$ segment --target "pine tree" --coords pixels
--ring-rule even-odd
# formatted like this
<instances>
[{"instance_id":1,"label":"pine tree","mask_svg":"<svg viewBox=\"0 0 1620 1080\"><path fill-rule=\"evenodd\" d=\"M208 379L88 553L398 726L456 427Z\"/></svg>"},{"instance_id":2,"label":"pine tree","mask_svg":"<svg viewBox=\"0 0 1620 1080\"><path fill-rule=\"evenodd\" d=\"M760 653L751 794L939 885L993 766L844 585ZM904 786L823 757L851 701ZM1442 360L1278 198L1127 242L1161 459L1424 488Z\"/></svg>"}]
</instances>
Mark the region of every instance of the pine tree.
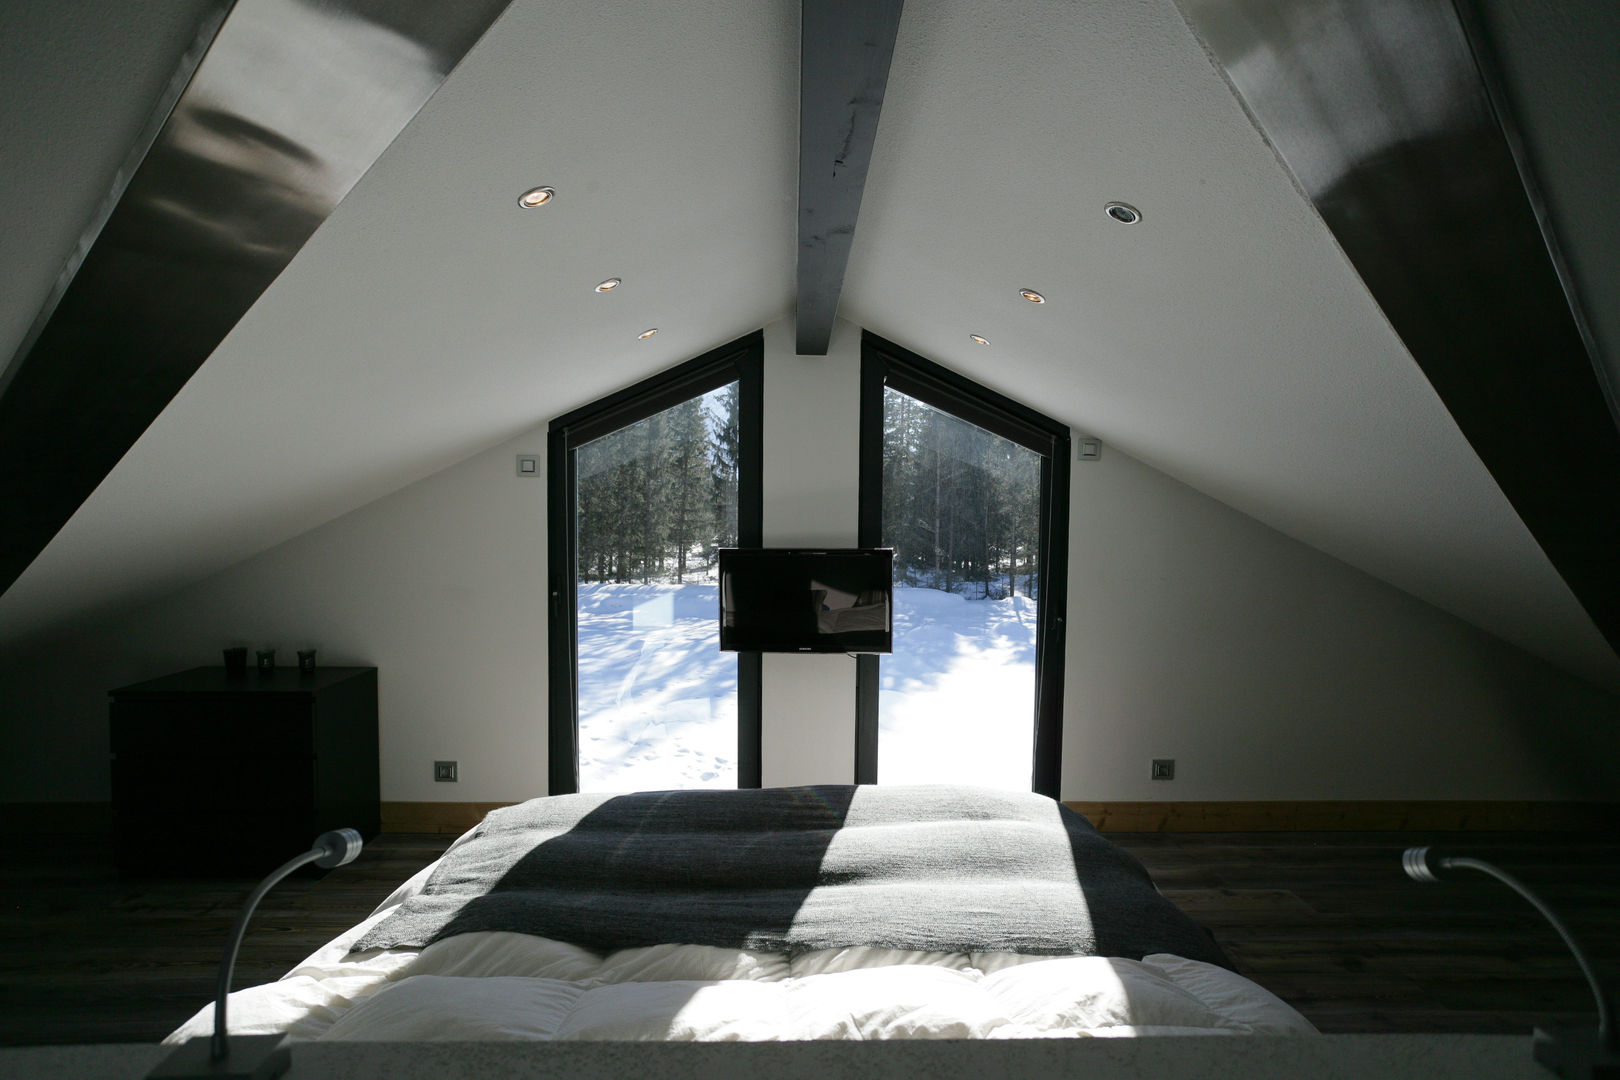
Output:
<instances>
[{"instance_id":1,"label":"pine tree","mask_svg":"<svg viewBox=\"0 0 1620 1080\"><path fill-rule=\"evenodd\" d=\"M897 579L984 598L1010 596L1017 593L1019 556L1025 563L1026 591L1033 592L1039 517L1040 454L886 387L883 440L883 541L894 548Z\"/></svg>"},{"instance_id":2,"label":"pine tree","mask_svg":"<svg viewBox=\"0 0 1620 1080\"><path fill-rule=\"evenodd\" d=\"M665 441L668 448L665 469L669 480L667 532L675 559L674 577L675 583L682 583L686 576L688 555L698 542L700 534L700 510L710 474L710 440L700 398L693 398L668 410L665 416Z\"/></svg>"},{"instance_id":3,"label":"pine tree","mask_svg":"<svg viewBox=\"0 0 1620 1080\"><path fill-rule=\"evenodd\" d=\"M735 547L739 544L737 502L740 474L740 385L734 382L721 389L713 402L718 418L710 443L711 461L711 529L714 547Z\"/></svg>"}]
</instances>

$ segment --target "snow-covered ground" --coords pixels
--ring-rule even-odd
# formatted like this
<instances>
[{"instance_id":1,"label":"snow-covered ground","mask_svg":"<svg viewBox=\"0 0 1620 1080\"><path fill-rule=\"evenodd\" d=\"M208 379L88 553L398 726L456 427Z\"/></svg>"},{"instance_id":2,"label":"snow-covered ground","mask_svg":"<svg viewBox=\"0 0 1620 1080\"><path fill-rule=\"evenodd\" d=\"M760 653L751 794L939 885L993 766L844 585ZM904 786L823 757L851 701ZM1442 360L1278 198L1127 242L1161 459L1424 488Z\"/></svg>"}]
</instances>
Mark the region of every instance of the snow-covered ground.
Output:
<instances>
[{"instance_id":1,"label":"snow-covered ground","mask_svg":"<svg viewBox=\"0 0 1620 1080\"><path fill-rule=\"evenodd\" d=\"M938 590L896 586L894 653L881 657L878 775L882 783L970 783L1028 791L1032 780L1036 601L1021 595L1001 600L973 600Z\"/></svg>"},{"instance_id":2,"label":"snow-covered ground","mask_svg":"<svg viewBox=\"0 0 1620 1080\"><path fill-rule=\"evenodd\" d=\"M581 786L586 792L737 786L736 658L717 649L718 587L711 583L678 585L584 584L579 585L579 689ZM1033 733L1035 601L1022 596L1001 600L973 600L938 590L896 586L894 653L881 659L879 777L883 783L964 782L1029 790Z\"/></svg>"}]
</instances>

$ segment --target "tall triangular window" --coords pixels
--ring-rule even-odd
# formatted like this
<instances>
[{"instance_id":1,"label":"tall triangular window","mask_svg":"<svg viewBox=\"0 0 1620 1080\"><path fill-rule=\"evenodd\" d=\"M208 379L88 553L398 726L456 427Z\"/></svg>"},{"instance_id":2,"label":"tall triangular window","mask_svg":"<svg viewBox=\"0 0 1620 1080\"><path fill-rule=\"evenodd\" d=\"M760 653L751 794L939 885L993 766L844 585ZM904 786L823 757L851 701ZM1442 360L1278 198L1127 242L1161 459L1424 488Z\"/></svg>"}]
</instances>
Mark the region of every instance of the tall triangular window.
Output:
<instances>
[{"instance_id":1,"label":"tall triangular window","mask_svg":"<svg viewBox=\"0 0 1620 1080\"><path fill-rule=\"evenodd\" d=\"M894 652L859 658L858 663L857 780L864 783L971 783L1058 795L1061 743L1063 628L1067 546L1068 428L1039 413L869 334L863 340L860 544L894 548Z\"/></svg>"},{"instance_id":2,"label":"tall triangular window","mask_svg":"<svg viewBox=\"0 0 1620 1080\"><path fill-rule=\"evenodd\" d=\"M551 620L550 793L760 786L759 656L718 650L716 553L723 547L758 547L761 533L760 442L762 340L758 333L553 421L549 434Z\"/></svg>"}]
</instances>

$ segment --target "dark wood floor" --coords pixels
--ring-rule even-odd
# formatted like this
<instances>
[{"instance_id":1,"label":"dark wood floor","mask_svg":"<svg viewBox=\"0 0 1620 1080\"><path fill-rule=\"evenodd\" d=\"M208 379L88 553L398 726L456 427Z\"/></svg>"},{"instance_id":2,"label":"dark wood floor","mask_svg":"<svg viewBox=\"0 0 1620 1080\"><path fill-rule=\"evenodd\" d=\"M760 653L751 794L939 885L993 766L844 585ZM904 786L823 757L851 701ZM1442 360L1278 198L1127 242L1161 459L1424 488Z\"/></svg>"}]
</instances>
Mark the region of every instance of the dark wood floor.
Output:
<instances>
[{"instance_id":1,"label":"dark wood floor","mask_svg":"<svg viewBox=\"0 0 1620 1080\"><path fill-rule=\"evenodd\" d=\"M1609 984L1620 974L1620 844L1587 838L1523 833L1414 834L1342 833L1150 834L1113 836L1145 863L1162 891L1216 935L1242 972L1291 1004L1325 1032L1450 1032L1515 1034L1551 1022L1592 1022L1596 1012L1587 984L1554 930L1513 891L1477 872L1455 882L1421 885L1408 879L1399 867L1402 850L1426 843L1493 862L1534 889L1566 923Z\"/></svg>"},{"instance_id":2,"label":"dark wood floor","mask_svg":"<svg viewBox=\"0 0 1620 1080\"><path fill-rule=\"evenodd\" d=\"M1214 932L1244 973L1288 1001L1325 1031L1526 1033L1537 1023L1584 1018L1592 1013L1586 985L1551 929L1518 896L1487 878L1425 887L1411 882L1400 871L1399 853L1411 844L1449 839L1390 833L1274 833L1116 834L1112 837L1144 862L1163 892ZM104 842L56 839L8 842L0 883L0 1045L158 1040L209 1000L225 935L254 881L119 879ZM450 837L388 835L371 842L356 862L320 878L293 877L271 892L249 930L236 971L236 987L275 979L325 941L361 918L402 880L442 852ZM1474 833L1450 839L1457 850L1496 862L1537 889L1571 927L1610 981L1620 972L1620 844L1563 836Z\"/></svg>"}]
</instances>

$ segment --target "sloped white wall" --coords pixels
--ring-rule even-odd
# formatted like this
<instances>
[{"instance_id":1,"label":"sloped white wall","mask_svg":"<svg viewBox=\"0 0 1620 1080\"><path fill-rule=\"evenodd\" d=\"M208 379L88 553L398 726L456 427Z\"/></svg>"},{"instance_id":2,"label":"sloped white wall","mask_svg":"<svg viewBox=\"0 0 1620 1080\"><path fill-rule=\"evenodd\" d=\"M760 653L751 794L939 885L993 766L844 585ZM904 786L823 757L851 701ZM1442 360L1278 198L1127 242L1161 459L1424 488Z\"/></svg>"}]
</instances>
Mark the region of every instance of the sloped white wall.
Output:
<instances>
[{"instance_id":1,"label":"sloped white wall","mask_svg":"<svg viewBox=\"0 0 1620 1080\"><path fill-rule=\"evenodd\" d=\"M1620 701L1106 447L1101 463L1074 463L1063 796L1072 799L1512 799L1612 797L1613 761L1620 760ZM515 476L514 454L544 452L544 423L532 431L146 607L8 650L0 660L0 801L96 801L108 798L106 689L186 667L217 662L223 645L317 646L321 663L374 663L380 670L384 800L511 801L544 792L546 771L545 482ZM773 544L853 544L856 534L858 331L841 323L827 358L797 358L787 323L766 330L766 542ZM764 773L767 784L850 781L853 769L854 663L846 658L780 656L765 663ZM460 762L460 783L434 784L430 762L443 757ZM1176 758L1176 781L1148 780L1152 757Z\"/></svg>"},{"instance_id":2,"label":"sloped white wall","mask_svg":"<svg viewBox=\"0 0 1620 1080\"><path fill-rule=\"evenodd\" d=\"M1285 536L1125 455L1106 449L1100 462L1074 464L1071 488L1071 553L1062 786L1064 797L1077 800L1362 799L1613 799L1620 748L1620 700L1415 598ZM1153 758L1175 758L1176 778L1168 783L1149 779Z\"/></svg>"},{"instance_id":3,"label":"sloped white wall","mask_svg":"<svg viewBox=\"0 0 1620 1080\"><path fill-rule=\"evenodd\" d=\"M278 648L278 662L293 662L295 648L314 645L321 665L365 664L379 667L382 791L386 800L505 800L543 793L546 781L545 480L516 477L515 454L545 451L545 427L400 490L141 610L42 642L0 661L0 696L8 713L0 746L8 759L29 764L7 776L3 797L10 801L103 800L109 797L106 689L189 667L220 662L220 648L235 643ZM459 784L434 784L430 765L435 758L459 761Z\"/></svg>"}]
</instances>

